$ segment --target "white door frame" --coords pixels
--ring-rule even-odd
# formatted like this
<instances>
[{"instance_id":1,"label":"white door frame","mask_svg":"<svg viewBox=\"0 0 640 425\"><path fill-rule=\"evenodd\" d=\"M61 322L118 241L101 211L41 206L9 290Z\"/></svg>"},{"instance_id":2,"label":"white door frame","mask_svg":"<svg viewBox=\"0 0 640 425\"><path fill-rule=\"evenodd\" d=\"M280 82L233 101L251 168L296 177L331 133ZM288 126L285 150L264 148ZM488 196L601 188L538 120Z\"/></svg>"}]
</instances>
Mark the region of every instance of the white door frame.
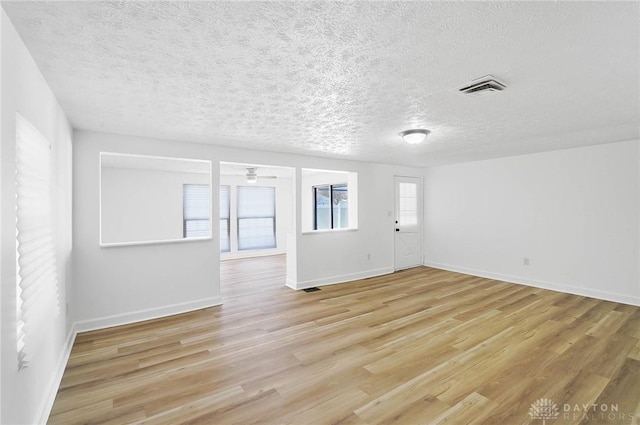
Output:
<instances>
[{"instance_id":1,"label":"white door frame","mask_svg":"<svg viewBox=\"0 0 640 425\"><path fill-rule=\"evenodd\" d=\"M394 175L394 268L395 271L422 265L423 261L423 208L422 177L412 176L402 176ZM400 202L399 183L416 183L416 223L403 225L399 209Z\"/></svg>"}]
</instances>

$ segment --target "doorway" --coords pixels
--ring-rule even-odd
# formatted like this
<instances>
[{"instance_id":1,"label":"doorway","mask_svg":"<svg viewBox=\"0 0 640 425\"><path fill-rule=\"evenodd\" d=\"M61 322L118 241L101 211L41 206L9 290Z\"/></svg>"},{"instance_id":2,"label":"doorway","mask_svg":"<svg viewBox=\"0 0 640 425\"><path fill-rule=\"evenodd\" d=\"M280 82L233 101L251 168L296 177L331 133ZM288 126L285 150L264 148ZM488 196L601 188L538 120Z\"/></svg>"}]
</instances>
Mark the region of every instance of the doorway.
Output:
<instances>
[{"instance_id":1,"label":"doorway","mask_svg":"<svg viewBox=\"0 0 640 425\"><path fill-rule=\"evenodd\" d=\"M295 184L295 169L291 167L250 163L237 163L220 161L220 198L219 202L220 236L220 286L223 299L272 289L276 287L285 287L286 281L285 273L286 255L289 235L295 231Z\"/></svg>"},{"instance_id":2,"label":"doorway","mask_svg":"<svg viewBox=\"0 0 640 425\"><path fill-rule=\"evenodd\" d=\"M422 265L422 223L423 219L422 214L422 191L421 178L417 177L394 176L395 201L394 258L394 268L396 271Z\"/></svg>"}]
</instances>

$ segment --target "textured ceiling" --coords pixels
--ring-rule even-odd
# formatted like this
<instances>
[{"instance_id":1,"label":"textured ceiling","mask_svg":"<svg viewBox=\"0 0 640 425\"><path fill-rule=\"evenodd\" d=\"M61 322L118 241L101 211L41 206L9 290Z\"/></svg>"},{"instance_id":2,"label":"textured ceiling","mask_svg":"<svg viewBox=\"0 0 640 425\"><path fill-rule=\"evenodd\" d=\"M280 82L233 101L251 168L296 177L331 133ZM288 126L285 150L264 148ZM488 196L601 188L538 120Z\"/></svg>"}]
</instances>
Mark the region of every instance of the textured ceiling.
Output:
<instances>
[{"instance_id":1,"label":"textured ceiling","mask_svg":"<svg viewBox=\"0 0 640 425\"><path fill-rule=\"evenodd\" d=\"M128 2L2 2L4 8L31 52L74 127L125 134L388 163L426 165L473 160L640 138L640 2ZM463 84L484 74L493 74L509 86L502 92L469 97L455 91ZM418 126L432 130L425 143L414 146L402 144L397 132Z\"/></svg>"}]
</instances>

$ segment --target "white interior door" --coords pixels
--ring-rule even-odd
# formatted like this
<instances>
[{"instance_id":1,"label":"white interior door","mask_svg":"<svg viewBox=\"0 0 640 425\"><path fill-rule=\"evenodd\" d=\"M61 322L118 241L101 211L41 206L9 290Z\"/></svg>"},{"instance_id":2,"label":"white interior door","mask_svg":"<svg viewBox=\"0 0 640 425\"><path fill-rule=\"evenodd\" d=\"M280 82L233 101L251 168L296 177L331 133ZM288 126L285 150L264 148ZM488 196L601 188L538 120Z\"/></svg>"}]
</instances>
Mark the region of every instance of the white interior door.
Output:
<instances>
[{"instance_id":1,"label":"white interior door","mask_svg":"<svg viewBox=\"0 0 640 425\"><path fill-rule=\"evenodd\" d=\"M422 265L422 196L421 179L416 177L408 177L394 176L395 190L395 218L394 261L394 266L395 270L399 270Z\"/></svg>"}]
</instances>

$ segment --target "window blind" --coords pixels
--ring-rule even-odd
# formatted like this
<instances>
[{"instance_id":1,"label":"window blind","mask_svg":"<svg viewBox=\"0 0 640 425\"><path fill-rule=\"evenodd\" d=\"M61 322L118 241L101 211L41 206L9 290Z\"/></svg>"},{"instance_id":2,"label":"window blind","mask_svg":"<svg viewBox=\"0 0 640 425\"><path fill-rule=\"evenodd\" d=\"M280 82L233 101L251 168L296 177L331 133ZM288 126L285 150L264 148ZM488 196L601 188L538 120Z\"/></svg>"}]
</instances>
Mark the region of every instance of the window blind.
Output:
<instances>
[{"instance_id":1,"label":"window blind","mask_svg":"<svg viewBox=\"0 0 640 425\"><path fill-rule=\"evenodd\" d=\"M183 238L196 237L206 237L210 236L210 222L209 218L210 204L210 196L209 185L195 184L185 184L183 187Z\"/></svg>"},{"instance_id":2,"label":"window blind","mask_svg":"<svg viewBox=\"0 0 640 425\"><path fill-rule=\"evenodd\" d=\"M219 203L220 207L220 248L221 252L230 252L230 225L229 227L230 219L230 186L226 185L222 185L220 188L220 199Z\"/></svg>"},{"instance_id":3,"label":"window blind","mask_svg":"<svg viewBox=\"0 0 640 425\"><path fill-rule=\"evenodd\" d=\"M242 250L276 248L275 229L275 187L251 186L239 186L237 189L238 201L237 215L238 219L238 249Z\"/></svg>"},{"instance_id":4,"label":"window blind","mask_svg":"<svg viewBox=\"0 0 640 425\"><path fill-rule=\"evenodd\" d=\"M17 341L18 365L19 369L26 368L33 356L37 353L44 338L48 322L59 314L59 304L57 266L54 224L55 222L53 202L55 198L52 194L52 156L49 142L23 117L17 113L16 119L16 225L17 283L16 287Z\"/></svg>"}]
</instances>

